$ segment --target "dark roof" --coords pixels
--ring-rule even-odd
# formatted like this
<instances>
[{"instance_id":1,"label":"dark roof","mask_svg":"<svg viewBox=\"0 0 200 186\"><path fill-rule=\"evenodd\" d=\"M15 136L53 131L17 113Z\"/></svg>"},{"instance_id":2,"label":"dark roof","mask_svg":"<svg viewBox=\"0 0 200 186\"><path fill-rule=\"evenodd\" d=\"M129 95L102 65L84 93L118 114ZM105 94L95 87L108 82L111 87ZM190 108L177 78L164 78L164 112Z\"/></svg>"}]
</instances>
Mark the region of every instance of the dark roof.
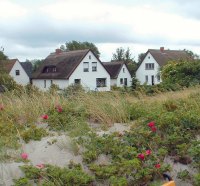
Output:
<instances>
[{"instance_id":1,"label":"dark roof","mask_svg":"<svg viewBox=\"0 0 200 186\"><path fill-rule=\"evenodd\" d=\"M16 62L17 61L19 60L17 59L11 59L7 60L2 60L0 61L0 65L2 65L6 73L10 73L11 70Z\"/></svg>"},{"instance_id":2,"label":"dark roof","mask_svg":"<svg viewBox=\"0 0 200 186\"><path fill-rule=\"evenodd\" d=\"M90 50L88 49L84 50L80 50L64 52L56 53L52 53L46 58L37 71L32 74L32 79L68 79L73 72ZM56 68L56 72L48 73L43 73L43 70L49 66L55 66Z\"/></svg>"},{"instance_id":3,"label":"dark roof","mask_svg":"<svg viewBox=\"0 0 200 186\"><path fill-rule=\"evenodd\" d=\"M163 50L163 52L159 49L160 50L153 49L149 49L146 54L146 56L148 52L152 55L159 65L162 66L166 64L166 63L170 61L185 60L191 60L191 58L185 51L181 50Z\"/></svg>"},{"instance_id":4,"label":"dark roof","mask_svg":"<svg viewBox=\"0 0 200 186\"><path fill-rule=\"evenodd\" d=\"M117 78L122 67L125 63L122 61L119 61L115 62L103 62L103 64L106 70L107 70L111 77L111 79L115 79Z\"/></svg>"},{"instance_id":5,"label":"dark roof","mask_svg":"<svg viewBox=\"0 0 200 186\"><path fill-rule=\"evenodd\" d=\"M31 77L32 71L32 63L30 62L20 62L21 65L29 77Z\"/></svg>"}]
</instances>

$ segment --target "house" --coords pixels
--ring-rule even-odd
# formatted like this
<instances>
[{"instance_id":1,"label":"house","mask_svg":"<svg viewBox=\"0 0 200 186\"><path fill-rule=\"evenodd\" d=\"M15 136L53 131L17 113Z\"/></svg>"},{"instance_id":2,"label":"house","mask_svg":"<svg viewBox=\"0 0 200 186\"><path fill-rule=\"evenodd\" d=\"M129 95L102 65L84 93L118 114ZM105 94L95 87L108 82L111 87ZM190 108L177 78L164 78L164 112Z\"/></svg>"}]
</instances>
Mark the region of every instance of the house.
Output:
<instances>
[{"instance_id":1,"label":"house","mask_svg":"<svg viewBox=\"0 0 200 186\"><path fill-rule=\"evenodd\" d=\"M60 49L56 49L56 51L48 56L40 66L38 70L32 75L32 84L41 89L42 90L48 90L52 84L58 85L60 89L66 89L69 85L74 84L81 84L84 88L88 90L109 91L110 89L110 75L104 67L102 63L94 53L89 49L64 52Z\"/></svg>"},{"instance_id":2,"label":"house","mask_svg":"<svg viewBox=\"0 0 200 186\"><path fill-rule=\"evenodd\" d=\"M151 85L158 84L162 81L160 75L160 68L166 64L170 61L185 60L191 60L191 57L183 50L165 50L164 47L160 47L160 50L153 49L149 49L146 53L144 58L142 62L138 68L136 72L136 77L139 81L141 85L142 84L146 83L147 85Z\"/></svg>"},{"instance_id":3,"label":"house","mask_svg":"<svg viewBox=\"0 0 200 186\"><path fill-rule=\"evenodd\" d=\"M123 87L125 86L129 87L131 86L132 80L131 75L127 66L124 61L117 61L115 62L104 62L103 64L107 71L109 72L111 80L111 86Z\"/></svg>"},{"instance_id":4,"label":"house","mask_svg":"<svg viewBox=\"0 0 200 186\"><path fill-rule=\"evenodd\" d=\"M0 63L4 71L10 75L16 82L17 83L24 86L30 83L30 77L32 69L32 64L29 62L19 62L19 60L17 59L10 59L8 60L4 60L0 61Z\"/></svg>"}]
</instances>

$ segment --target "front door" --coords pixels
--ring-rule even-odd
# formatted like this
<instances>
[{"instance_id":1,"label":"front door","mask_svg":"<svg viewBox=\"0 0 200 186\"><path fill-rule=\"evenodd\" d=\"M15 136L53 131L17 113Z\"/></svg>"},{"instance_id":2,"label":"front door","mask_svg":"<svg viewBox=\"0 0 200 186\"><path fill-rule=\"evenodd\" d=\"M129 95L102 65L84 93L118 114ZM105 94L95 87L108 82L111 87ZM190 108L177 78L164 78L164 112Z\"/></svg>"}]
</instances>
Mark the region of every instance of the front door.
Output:
<instances>
[{"instance_id":1,"label":"front door","mask_svg":"<svg viewBox=\"0 0 200 186\"><path fill-rule=\"evenodd\" d=\"M151 76L152 84L153 86L154 84L154 75Z\"/></svg>"},{"instance_id":2,"label":"front door","mask_svg":"<svg viewBox=\"0 0 200 186\"><path fill-rule=\"evenodd\" d=\"M124 78L124 86L127 86L127 78Z\"/></svg>"}]
</instances>

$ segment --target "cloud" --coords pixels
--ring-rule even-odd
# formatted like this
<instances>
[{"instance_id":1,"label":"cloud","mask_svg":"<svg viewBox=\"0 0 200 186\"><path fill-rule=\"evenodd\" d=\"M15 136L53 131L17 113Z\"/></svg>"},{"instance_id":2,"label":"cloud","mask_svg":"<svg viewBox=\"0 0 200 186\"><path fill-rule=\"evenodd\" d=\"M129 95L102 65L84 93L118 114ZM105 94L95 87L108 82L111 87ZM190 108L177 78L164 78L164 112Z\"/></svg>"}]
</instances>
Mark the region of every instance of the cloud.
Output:
<instances>
[{"instance_id":1,"label":"cloud","mask_svg":"<svg viewBox=\"0 0 200 186\"><path fill-rule=\"evenodd\" d=\"M131 0L124 1L104 0L49 0L29 2L22 0L18 4L19 0L1 0L0 5L4 9L4 13L0 12L0 44L9 50L9 56L24 56L24 58L36 58L45 56L61 44L72 40L92 42L100 46L103 51L107 49L111 56L113 49L122 46L132 46L133 48L137 46L141 50L146 44L146 48L164 45L185 46L197 46L200 42L200 23L198 19L198 8L199 2L195 0L190 2L177 0L171 1L145 0L141 1Z\"/></svg>"},{"instance_id":2,"label":"cloud","mask_svg":"<svg viewBox=\"0 0 200 186\"><path fill-rule=\"evenodd\" d=\"M1 0L0 3L1 10L0 13L0 19L9 19L19 17L21 17L27 14L28 10L25 8L21 6L6 0Z\"/></svg>"}]
</instances>

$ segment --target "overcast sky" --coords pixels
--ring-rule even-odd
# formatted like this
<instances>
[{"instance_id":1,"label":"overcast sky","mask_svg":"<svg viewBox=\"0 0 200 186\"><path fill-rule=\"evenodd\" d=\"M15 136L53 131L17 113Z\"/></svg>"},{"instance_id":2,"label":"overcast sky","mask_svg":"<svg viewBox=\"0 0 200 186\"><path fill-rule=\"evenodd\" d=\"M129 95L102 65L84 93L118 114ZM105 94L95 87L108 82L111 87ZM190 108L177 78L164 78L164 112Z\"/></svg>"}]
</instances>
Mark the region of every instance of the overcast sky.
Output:
<instances>
[{"instance_id":1,"label":"overcast sky","mask_svg":"<svg viewBox=\"0 0 200 186\"><path fill-rule=\"evenodd\" d=\"M139 53L144 53L150 48L159 49L161 45L168 49L186 49L191 50L199 55L200 53L200 13L199 9L200 5L200 0L120 0L0 0L0 46L4 47L6 55L10 58L17 58L21 61L28 59L38 59L45 58L51 52L67 41L75 40L92 42L97 45L101 54L100 60L105 61L109 61L112 57L112 55L118 47L130 48L132 53L136 60Z\"/></svg>"}]
</instances>

